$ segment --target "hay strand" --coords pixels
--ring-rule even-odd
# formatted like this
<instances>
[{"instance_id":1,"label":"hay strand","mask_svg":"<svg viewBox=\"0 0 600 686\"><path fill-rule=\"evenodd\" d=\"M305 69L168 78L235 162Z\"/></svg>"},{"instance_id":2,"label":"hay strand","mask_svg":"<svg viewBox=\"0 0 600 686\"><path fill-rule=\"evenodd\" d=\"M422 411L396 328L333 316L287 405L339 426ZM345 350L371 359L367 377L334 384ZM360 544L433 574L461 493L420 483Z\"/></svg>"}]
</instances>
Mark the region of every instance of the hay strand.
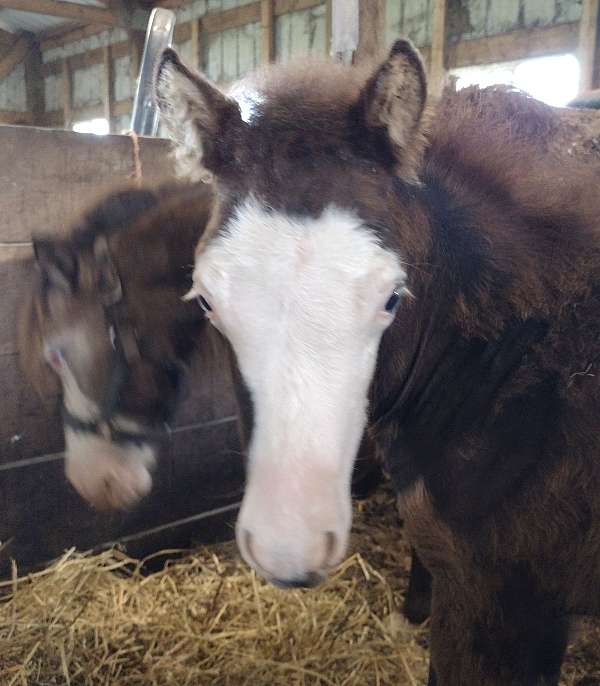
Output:
<instances>
[{"instance_id":1,"label":"hay strand","mask_svg":"<svg viewBox=\"0 0 600 686\"><path fill-rule=\"evenodd\" d=\"M417 686L427 682L427 626L411 627L401 614L410 551L397 522L392 493L385 491L357 507L352 543L355 551L320 588L312 591L281 591L263 582L239 560L233 543L199 550L145 577L143 563L114 548L96 555L83 555L71 549L46 570L20 577L15 565L11 579L3 582L0 599L0 684L10 686L299 686ZM594 675L594 666L584 660L600 635L591 624L577 641L566 665L563 685L572 686L584 675Z\"/></svg>"}]
</instances>

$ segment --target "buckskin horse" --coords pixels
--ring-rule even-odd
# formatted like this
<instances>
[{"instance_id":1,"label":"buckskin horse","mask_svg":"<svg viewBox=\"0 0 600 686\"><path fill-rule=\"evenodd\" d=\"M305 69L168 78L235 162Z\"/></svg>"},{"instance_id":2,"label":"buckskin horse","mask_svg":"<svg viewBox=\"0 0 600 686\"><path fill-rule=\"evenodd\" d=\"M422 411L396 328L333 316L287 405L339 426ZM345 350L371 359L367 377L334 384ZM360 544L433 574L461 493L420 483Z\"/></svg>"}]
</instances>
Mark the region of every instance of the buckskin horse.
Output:
<instances>
[{"instance_id":1,"label":"buckskin horse","mask_svg":"<svg viewBox=\"0 0 600 686\"><path fill-rule=\"evenodd\" d=\"M245 495L236 530L241 555L264 577L283 587L315 586L345 554L351 521L350 482L353 462L368 418L385 449L402 502L410 538L433 577L430 685L469 686L557 684L571 615L600 612L600 397L597 367L600 356L600 202L596 176L575 161L549 162L530 141L511 134L511 123L475 107L437 110L426 106L426 79L420 57L408 41L398 40L386 60L371 72L332 64L273 67L248 79L233 98L184 66L174 51L165 51L157 71L157 100L174 141L180 172L194 178L210 172L218 188L208 229L197 247L193 286L188 297L197 299L212 324L230 341L252 400L254 418Z\"/></svg>"}]
</instances>

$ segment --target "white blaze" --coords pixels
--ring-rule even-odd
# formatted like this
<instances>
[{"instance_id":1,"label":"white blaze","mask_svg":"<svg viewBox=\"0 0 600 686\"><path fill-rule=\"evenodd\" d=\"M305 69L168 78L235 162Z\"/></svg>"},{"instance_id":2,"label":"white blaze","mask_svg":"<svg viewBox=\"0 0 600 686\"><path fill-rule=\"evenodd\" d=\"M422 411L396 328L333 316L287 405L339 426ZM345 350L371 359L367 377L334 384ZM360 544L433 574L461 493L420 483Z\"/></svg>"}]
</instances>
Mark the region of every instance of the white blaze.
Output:
<instances>
[{"instance_id":1,"label":"white blaze","mask_svg":"<svg viewBox=\"0 0 600 686\"><path fill-rule=\"evenodd\" d=\"M65 427L65 472L68 479L82 497L99 509L116 509L133 505L151 490L152 483L151 470L155 463L155 450L148 444L126 444L118 445L98 435ZM65 358L54 358L58 349L70 345L70 353L76 348L79 354L90 354L91 342L83 329L75 328L47 344L45 354L60 377L63 391L63 402L67 410L81 421L96 421L101 415L99 406L82 391ZM113 423L121 430L135 433L142 429L136 422L117 416Z\"/></svg>"},{"instance_id":2,"label":"white blaze","mask_svg":"<svg viewBox=\"0 0 600 686\"><path fill-rule=\"evenodd\" d=\"M247 561L272 580L293 581L312 573L321 573L341 560L346 548L351 521L350 486L353 463L366 422L367 396L381 335L393 317L383 309L394 288L406 280L396 255L381 247L375 236L353 213L329 207L318 219L292 217L263 209L255 200L248 201L199 257L195 269L193 293L202 294L212 306L211 320L231 341L254 402L255 424L250 450L247 487L238 523L238 542Z\"/></svg>"}]
</instances>

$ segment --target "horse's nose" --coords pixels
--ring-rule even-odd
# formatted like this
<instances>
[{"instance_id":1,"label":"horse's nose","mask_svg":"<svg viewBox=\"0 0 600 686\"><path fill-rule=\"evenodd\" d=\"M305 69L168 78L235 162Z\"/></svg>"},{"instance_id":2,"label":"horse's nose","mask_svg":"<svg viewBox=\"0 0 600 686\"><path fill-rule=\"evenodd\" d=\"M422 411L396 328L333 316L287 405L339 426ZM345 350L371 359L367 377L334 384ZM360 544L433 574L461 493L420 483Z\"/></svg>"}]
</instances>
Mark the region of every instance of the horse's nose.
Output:
<instances>
[{"instance_id":1,"label":"horse's nose","mask_svg":"<svg viewBox=\"0 0 600 686\"><path fill-rule=\"evenodd\" d=\"M327 531L313 537L312 543L298 554L294 554L294 549L284 543L276 546L266 546L261 544L260 536L255 536L248 528L239 528L238 533L238 542L243 558L264 577L276 586L283 589L300 588L313 588L319 584L325 579L327 570L339 562L344 548L339 545L339 538L333 531Z\"/></svg>"}]
</instances>

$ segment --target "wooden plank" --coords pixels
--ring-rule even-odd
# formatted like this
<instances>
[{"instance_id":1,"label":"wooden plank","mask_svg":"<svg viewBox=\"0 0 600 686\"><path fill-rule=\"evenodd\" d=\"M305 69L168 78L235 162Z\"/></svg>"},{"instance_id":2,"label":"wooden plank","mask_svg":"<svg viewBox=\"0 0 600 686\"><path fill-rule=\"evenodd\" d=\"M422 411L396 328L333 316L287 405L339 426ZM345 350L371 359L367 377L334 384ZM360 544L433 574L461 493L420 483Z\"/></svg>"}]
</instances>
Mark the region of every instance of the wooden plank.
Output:
<instances>
[{"instance_id":1,"label":"wooden plank","mask_svg":"<svg viewBox=\"0 0 600 686\"><path fill-rule=\"evenodd\" d=\"M185 43L191 39L191 22L183 22L185 23L176 24L174 29L173 38L173 43L178 44Z\"/></svg>"},{"instance_id":2,"label":"wooden plank","mask_svg":"<svg viewBox=\"0 0 600 686\"><path fill-rule=\"evenodd\" d=\"M255 2L250 4L213 14L207 14L201 18L202 30L208 33L219 33L225 30L242 26L251 23L259 22L261 19L261 7L260 2Z\"/></svg>"},{"instance_id":3,"label":"wooden plank","mask_svg":"<svg viewBox=\"0 0 600 686\"><path fill-rule=\"evenodd\" d=\"M584 92L594 87L594 72L595 58L598 48L597 44L598 40L598 24L600 0L583 0L581 19L579 23L579 40L578 53L580 65L580 78L579 91Z\"/></svg>"},{"instance_id":4,"label":"wooden plank","mask_svg":"<svg viewBox=\"0 0 600 686\"><path fill-rule=\"evenodd\" d=\"M447 4L446 0L434 0L432 22L432 40L430 52L428 88L430 95L436 98L440 96L444 86L446 71L445 55L446 35L446 22Z\"/></svg>"},{"instance_id":5,"label":"wooden plank","mask_svg":"<svg viewBox=\"0 0 600 686\"><path fill-rule=\"evenodd\" d=\"M573 22L552 26L531 28L483 38L461 41L447 46L448 60L448 68L453 68L523 59L533 57L570 52L577 49L579 22ZM428 54L430 50L422 50L423 54Z\"/></svg>"},{"instance_id":6,"label":"wooden plank","mask_svg":"<svg viewBox=\"0 0 600 686\"><path fill-rule=\"evenodd\" d=\"M72 72L70 68L69 62L66 58L62 60L62 92L63 96L62 100L63 106L63 127L69 129L72 124Z\"/></svg>"},{"instance_id":7,"label":"wooden plank","mask_svg":"<svg viewBox=\"0 0 600 686\"><path fill-rule=\"evenodd\" d=\"M40 38L40 44L43 51L54 49L102 33L107 30L107 26L94 24L83 26L70 24L65 27L61 27L58 29L53 29L51 33L47 37L43 32Z\"/></svg>"},{"instance_id":8,"label":"wooden plank","mask_svg":"<svg viewBox=\"0 0 600 686\"><path fill-rule=\"evenodd\" d=\"M326 0L326 12L325 25L326 47L326 55L331 57L332 51L332 0Z\"/></svg>"},{"instance_id":9,"label":"wooden plank","mask_svg":"<svg viewBox=\"0 0 600 686\"><path fill-rule=\"evenodd\" d=\"M114 99L113 94L113 81L114 77L113 70L113 60L111 46L103 46L103 102L104 118L108 121L109 127L109 134L112 130L113 108L113 103Z\"/></svg>"},{"instance_id":10,"label":"wooden plank","mask_svg":"<svg viewBox=\"0 0 600 686\"><path fill-rule=\"evenodd\" d=\"M104 60L104 47L100 47L73 55L67 58L72 72L73 71L102 63ZM116 43L110 45L113 59L117 59L130 54L131 46L129 40ZM62 60L57 60L48 62L43 65L43 73L44 77L59 73L61 70Z\"/></svg>"},{"instance_id":11,"label":"wooden plank","mask_svg":"<svg viewBox=\"0 0 600 686\"><path fill-rule=\"evenodd\" d=\"M200 32L200 22L197 18L190 21L191 36L190 41L191 41L192 63L191 67L201 70L201 55Z\"/></svg>"},{"instance_id":12,"label":"wooden plank","mask_svg":"<svg viewBox=\"0 0 600 686\"><path fill-rule=\"evenodd\" d=\"M118 15L107 9L88 5L82 5L62 0L0 0L0 8L4 8L63 18L76 20L85 23L90 23L101 24L111 26L116 26L122 23L119 19Z\"/></svg>"},{"instance_id":13,"label":"wooden plank","mask_svg":"<svg viewBox=\"0 0 600 686\"><path fill-rule=\"evenodd\" d=\"M45 110L45 93L44 80L42 74L43 69L42 56L39 44L33 35L30 38L30 48L25 59L25 81L27 110L32 114L32 123L37 125L41 121L41 117Z\"/></svg>"},{"instance_id":14,"label":"wooden plank","mask_svg":"<svg viewBox=\"0 0 600 686\"><path fill-rule=\"evenodd\" d=\"M8 52L4 55L0 61L0 80L6 78L13 70L17 65L23 62L30 48L30 42L27 37L21 37L14 43Z\"/></svg>"},{"instance_id":15,"label":"wooden plank","mask_svg":"<svg viewBox=\"0 0 600 686\"><path fill-rule=\"evenodd\" d=\"M93 105L88 107L72 108L71 113L72 121L90 119L103 117L105 112L104 105ZM54 128L62 126L63 118L63 110L56 110L43 113L40 118L40 125L47 127ZM128 98L123 100L113 101L111 109L113 117L117 118L131 113L133 108L133 98Z\"/></svg>"},{"instance_id":16,"label":"wooden plank","mask_svg":"<svg viewBox=\"0 0 600 686\"><path fill-rule=\"evenodd\" d=\"M74 216L100 194L129 178L133 171L133 145L130 137L112 135L99 137L58 130L31 128L0 127L0 186L3 190L2 205L3 210L0 214L0 235L3 241L25 241L45 227L58 233L66 229ZM140 142L141 160L144 178L157 180L172 175L169 141L143 138Z\"/></svg>"},{"instance_id":17,"label":"wooden plank","mask_svg":"<svg viewBox=\"0 0 600 686\"><path fill-rule=\"evenodd\" d=\"M274 6L273 0L261 0L261 63L267 64L273 61L274 57Z\"/></svg>"},{"instance_id":18,"label":"wooden plank","mask_svg":"<svg viewBox=\"0 0 600 686\"><path fill-rule=\"evenodd\" d=\"M323 4L324 0L275 0L274 5L273 14L276 16L307 9Z\"/></svg>"},{"instance_id":19,"label":"wooden plank","mask_svg":"<svg viewBox=\"0 0 600 686\"><path fill-rule=\"evenodd\" d=\"M32 113L28 112L20 112L16 111L0 110L0 124L11 125L31 125L33 121Z\"/></svg>"},{"instance_id":20,"label":"wooden plank","mask_svg":"<svg viewBox=\"0 0 600 686\"><path fill-rule=\"evenodd\" d=\"M359 0L359 42L355 57L355 62L359 62L378 58L385 48L385 6L386 0Z\"/></svg>"}]
</instances>

